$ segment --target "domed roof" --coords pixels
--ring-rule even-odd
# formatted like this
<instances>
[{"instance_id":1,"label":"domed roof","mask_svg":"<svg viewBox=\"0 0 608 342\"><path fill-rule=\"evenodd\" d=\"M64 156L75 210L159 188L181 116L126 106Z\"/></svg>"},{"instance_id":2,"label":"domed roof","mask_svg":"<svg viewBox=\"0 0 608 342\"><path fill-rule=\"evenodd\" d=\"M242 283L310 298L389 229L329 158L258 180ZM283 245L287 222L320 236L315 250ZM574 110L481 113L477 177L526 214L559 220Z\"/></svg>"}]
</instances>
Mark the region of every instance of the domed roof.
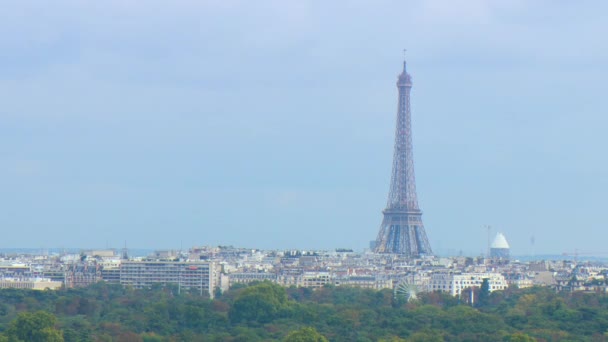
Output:
<instances>
[{"instance_id":1,"label":"domed roof","mask_svg":"<svg viewBox=\"0 0 608 342\"><path fill-rule=\"evenodd\" d=\"M508 243L505 237L502 233L497 233L497 234L492 244L491 243L491 248L495 248L506 249L510 248Z\"/></svg>"}]
</instances>

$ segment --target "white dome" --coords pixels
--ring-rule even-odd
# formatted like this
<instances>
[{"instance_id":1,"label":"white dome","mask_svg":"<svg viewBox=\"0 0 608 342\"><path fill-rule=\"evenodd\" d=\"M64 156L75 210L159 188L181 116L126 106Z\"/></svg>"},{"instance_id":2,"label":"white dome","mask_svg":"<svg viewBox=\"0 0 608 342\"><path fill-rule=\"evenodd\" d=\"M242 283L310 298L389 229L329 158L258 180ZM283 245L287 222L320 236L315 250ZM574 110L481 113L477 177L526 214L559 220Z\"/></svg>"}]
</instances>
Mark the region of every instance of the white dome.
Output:
<instances>
[{"instance_id":1,"label":"white dome","mask_svg":"<svg viewBox=\"0 0 608 342\"><path fill-rule=\"evenodd\" d=\"M491 248L504 249L508 249L509 247L509 245L505 237L502 233L497 233L497 234L492 244L491 243Z\"/></svg>"}]
</instances>

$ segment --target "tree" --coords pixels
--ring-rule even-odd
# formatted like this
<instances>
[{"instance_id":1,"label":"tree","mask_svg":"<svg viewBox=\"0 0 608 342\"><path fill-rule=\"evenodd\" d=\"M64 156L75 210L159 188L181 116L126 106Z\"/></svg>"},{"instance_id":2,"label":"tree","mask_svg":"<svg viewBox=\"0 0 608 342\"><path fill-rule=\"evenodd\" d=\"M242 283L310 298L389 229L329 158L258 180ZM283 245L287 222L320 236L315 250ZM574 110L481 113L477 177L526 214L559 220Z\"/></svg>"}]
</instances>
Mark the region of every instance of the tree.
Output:
<instances>
[{"instance_id":1,"label":"tree","mask_svg":"<svg viewBox=\"0 0 608 342\"><path fill-rule=\"evenodd\" d=\"M412 334L408 339L407 337L406 341L411 342L440 342L445 340L441 335L441 334L435 331L422 331Z\"/></svg>"},{"instance_id":2,"label":"tree","mask_svg":"<svg viewBox=\"0 0 608 342\"><path fill-rule=\"evenodd\" d=\"M117 337L117 341L126 342L143 342L144 340L142 337L137 334L133 332L124 332Z\"/></svg>"},{"instance_id":3,"label":"tree","mask_svg":"<svg viewBox=\"0 0 608 342\"><path fill-rule=\"evenodd\" d=\"M230 321L236 322L247 321L252 322L267 323L280 316L281 312L288 307L288 298L285 289L278 285L267 282L263 282L244 289L238 296L229 312Z\"/></svg>"},{"instance_id":4,"label":"tree","mask_svg":"<svg viewBox=\"0 0 608 342\"><path fill-rule=\"evenodd\" d=\"M486 306L489 304L490 292L490 288L489 279L487 278L483 278L483 279L479 293L478 304L478 306L482 306L480 307Z\"/></svg>"},{"instance_id":5,"label":"tree","mask_svg":"<svg viewBox=\"0 0 608 342\"><path fill-rule=\"evenodd\" d=\"M56 317L48 312L39 311L32 313L25 312L19 314L16 319L11 322L6 334L9 341L14 342L63 342L64 340L62 332L55 328L57 321Z\"/></svg>"},{"instance_id":6,"label":"tree","mask_svg":"<svg viewBox=\"0 0 608 342\"><path fill-rule=\"evenodd\" d=\"M533 342L537 340L533 338L526 334L522 333L514 333L516 334L507 335L503 340L503 341L508 342Z\"/></svg>"},{"instance_id":7,"label":"tree","mask_svg":"<svg viewBox=\"0 0 608 342\"><path fill-rule=\"evenodd\" d=\"M285 342L329 342L324 336L317 332L316 328L310 327L305 327L298 330L291 331L283 340Z\"/></svg>"}]
</instances>

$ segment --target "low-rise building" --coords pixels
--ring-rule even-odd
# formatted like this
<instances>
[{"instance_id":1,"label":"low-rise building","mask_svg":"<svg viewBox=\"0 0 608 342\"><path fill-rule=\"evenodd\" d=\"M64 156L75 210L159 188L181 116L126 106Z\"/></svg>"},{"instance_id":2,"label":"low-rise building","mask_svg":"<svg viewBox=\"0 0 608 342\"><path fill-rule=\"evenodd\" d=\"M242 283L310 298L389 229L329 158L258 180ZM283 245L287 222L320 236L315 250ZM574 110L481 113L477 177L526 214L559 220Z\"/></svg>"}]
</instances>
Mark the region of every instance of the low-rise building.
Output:
<instances>
[{"instance_id":1,"label":"low-rise building","mask_svg":"<svg viewBox=\"0 0 608 342\"><path fill-rule=\"evenodd\" d=\"M364 288L371 289L382 289L386 288L391 289L393 288L393 280L386 278L381 278L374 276L349 276L345 277L342 277L335 280L335 286L348 286Z\"/></svg>"},{"instance_id":2,"label":"low-rise building","mask_svg":"<svg viewBox=\"0 0 608 342\"><path fill-rule=\"evenodd\" d=\"M228 275L229 279L229 284L231 286L237 283L250 283L256 281L267 281L276 282L277 278L276 274L272 273L250 272L244 272L242 273L233 273Z\"/></svg>"},{"instance_id":3,"label":"low-rise building","mask_svg":"<svg viewBox=\"0 0 608 342\"><path fill-rule=\"evenodd\" d=\"M35 290L43 290L47 289L54 290L58 289L62 287L62 282L57 281L53 281L49 279L19 279L5 278L0 280L0 288L34 289Z\"/></svg>"},{"instance_id":4,"label":"low-rise building","mask_svg":"<svg viewBox=\"0 0 608 342\"><path fill-rule=\"evenodd\" d=\"M317 288L322 287L328 284L332 284L332 278L329 272L305 272L299 277L298 282L298 286L301 287Z\"/></svg>"}]
</instances>

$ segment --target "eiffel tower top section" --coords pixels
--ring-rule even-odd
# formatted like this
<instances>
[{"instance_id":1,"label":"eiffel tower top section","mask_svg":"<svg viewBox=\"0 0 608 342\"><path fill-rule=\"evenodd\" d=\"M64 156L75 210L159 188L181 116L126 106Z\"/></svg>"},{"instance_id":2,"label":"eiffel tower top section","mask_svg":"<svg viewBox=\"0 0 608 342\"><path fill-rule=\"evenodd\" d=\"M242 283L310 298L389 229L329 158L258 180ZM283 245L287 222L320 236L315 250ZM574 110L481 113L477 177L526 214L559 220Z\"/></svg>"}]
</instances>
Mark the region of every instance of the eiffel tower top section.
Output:
<instances>
[{"instance_id":1,"label":"eiffel tower top section","mask_svg":"<svg viewBox=\"0 0 608 342\"><path fill-rule=\"evenodd\" d=\"M407 87L411 88L412 86L412 82L411 75L408 74L406 68L406 61L404 61L403 64L403 72L398 76L397 87Z\"/></svg>"},{"instance_id":2,"label":"eiffel tower top section","mask_svg":"<svg viewBox=\"0 0 608 342\"><path fill-rule=\"evenodd\" d=\"M412 77L407 73L405 60L403 63L403 71L398 77L397 83L398 93L398 102L393 163L391 182L386 211L391 212L399 212L420 213L417 197L415 180L412 138L411 116L410 93L412 86Z\"/></svg>"}]
</instances>

